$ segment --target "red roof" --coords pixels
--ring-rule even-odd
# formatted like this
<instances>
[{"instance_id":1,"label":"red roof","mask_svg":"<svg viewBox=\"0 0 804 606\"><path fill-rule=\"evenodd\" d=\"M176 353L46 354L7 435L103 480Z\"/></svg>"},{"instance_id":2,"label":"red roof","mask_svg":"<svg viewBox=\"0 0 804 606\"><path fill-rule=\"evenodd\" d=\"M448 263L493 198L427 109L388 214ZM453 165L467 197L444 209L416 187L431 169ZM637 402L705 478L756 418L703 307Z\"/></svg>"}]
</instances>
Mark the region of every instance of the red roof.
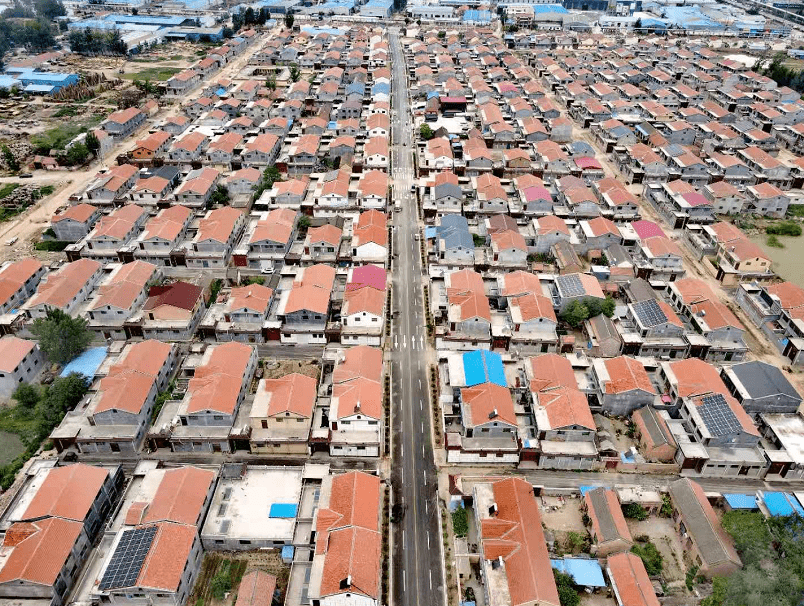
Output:
<instances>
[{"instance_id":1,"label":"red roof","mask_svg":"<svg viewBox=\"0 0 804 606\"><path fill-rule=\"evenodd\" d=\"M45 517L56 517L83 522L84 521L109 474L108 470L80 463L51 469L23 514L21 519L28 520Z\"/></svg>"},{"instance_id":2,"label":"red roof","mask_svg":"<svg viewBox=\"0 0 804 606\"><path fill-rule=\"evenodd\" d=\"M639 237L639 238L643 240L650 237L658 236L667 237L665 233L657 223L647 220L640 220L631 223L631 225Z\"/></svg>"}]
</instances>

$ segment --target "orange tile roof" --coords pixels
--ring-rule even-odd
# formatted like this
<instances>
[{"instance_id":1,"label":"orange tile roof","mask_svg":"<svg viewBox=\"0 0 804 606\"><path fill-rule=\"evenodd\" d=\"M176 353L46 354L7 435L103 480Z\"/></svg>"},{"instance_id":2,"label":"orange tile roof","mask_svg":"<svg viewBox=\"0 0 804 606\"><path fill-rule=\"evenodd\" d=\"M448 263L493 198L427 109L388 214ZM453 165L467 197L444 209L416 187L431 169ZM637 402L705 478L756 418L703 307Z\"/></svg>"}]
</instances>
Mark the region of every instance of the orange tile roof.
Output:
<instances>
[{"instance_id":1,"label":"orange tile roof","mask_svg":"<svg viewBox=\"0 0 804 606\"><path fill-rule=\"evenodd\" d=\"M638 360L627 356L621 356L616 358L606 359L604 362L610 379L605 386L606 393L611 394L618 394L634 390L642 390L654 395L656 392L644 367Z\"/></svg>"},{"instance_id":2,"label":"orange tile roof","mask_svg":"<svg viewBox=\"0 0 804 606\"><path fill-rule=\"evenodd\" d=\"M204 219L200 220L196 241L201 242L207 240L212 240L221 243L226 243L234 230L239 220L243 217L243 213L239 210L228 206L225 206L208 212Z\"/></svg>"},{"instance_id":3,"label":"orange tile roof","mask_svg":"<svg viewBox=\"0 0 804 606\"><path fill-rule=\"evenodd\" d=\"M83 258L64 265L58 270L46 276L40 284L37 293L28 301L28 306L45 305L61 308L65 307L78 292L101 267L99 262L87 258Z\"/></svg>"},{"instance_id":4,"label":"orange tile roof","mask_svg":"<svg viewBox=\"0 0 804 606\"><path fill-rule=\"evenodd\" d=\"M25 284L29 279L42 269L42 264L37 260L33 258L29 258L11 263L0 272L0 305L7 303Z\"/></svg>"},{"instance_id":5,"label":"orange tile roof","mask_svg":"<svg viewBox=\"0 0 804 606\"><path fill-rule=\"evenodd\" d=\"M337 247L340 243L342 235L342 230L331 224L325 224L321 226L310 228L308 232L309 238L312 244L323 242Z\"/></svg>"},{"instance_id":6,"label":"orange tile roof","mask_svg":"<svg viewBox=\"0 0 804 606\"><path fill-rule=\"evenodd\" d=\"M543 606L559 606L559 599L549 558L538 505L535 500L531 483L518 478L510 478L493 483L494 501L498 507L495 518L486 518L481 521L481 532L484 557L489 560L501 557L504 561L511 606L517 606L534 603Z\"/></svg>"},{"instance_id":7,"label":"orange tile roof","mask_svg":"<svg viewBox=\"0 0 804 606\"><path fill-rule=\"evenodd\" d=\"M82 223L86 222L96 211L96 207L86 203L82 203L71 207L62 213L54 215L51 220L51 223L56 223L66 219L70 219Z\"/></svg>"},{"instance_id":8,"label":"orange tile roof","mask_svg":"<svg viewBox=\"0 0 804 606\"><path fill-rule=\"evenodd\" d=\"M510 303L511 306L518 308L521 320L525 322L539 318L544 318L555 322L557 320L551 299L540 294L534 293L528 293L521 296L511 298Z\"/></svg>"},{"instance_id":9,"label":"orange tile roof","mask_svg":"<svg viewBox=\"0 0 804 606\"><path fill-rule=\"evenodd\" d=\"M642 243L650 252L655 257L669 255L671 256L682 257L682 252L678 245L670 239L663 236L655 236L645 239Z\"/></svg>"},{"instance_id":10,"label":"orange tile roof","mask_svg":"<svg viewBox=\"0 0 804 606\"><path fill-rule=\"evenodd\" d=\"M607 564L609 575L616 588L622 606L660 606L660 603L654 592L652 584L641 559L635 554L628 552L608 556Z\"/></svg>"},{"instance_id":11,"label":"orange tile roof","mask_svg":"<svg viewBox=\"0 0 804 606\"><path fill-rule=\"evenodd\" d=\"M173 149L178 150L195 151L208 139L202 132L195 131L187 134L173 144Z\"/></svg>"},{"instance_id":12,"label":"orange tile roof","mask_svg":"<svg viewBox=\"0 0 804 606\"><path fill-rule=\"evenodd\" d=\"M145 289L147 284L152 278L156 271L156 266L141 260L137 260L121 266L114 276L111 282L101 285L98 289L98 294L89 309L94 310L109 306L124 310L131 308L137 298Z\"/></svg>"},{"instance_id":13,"label":"orange tile roof","mask_svg":"<svg viewBox=\"0 0 804 606\"><path fill-rule=\"evenodd\" d=\"M315 378L297 373L292 373L277 379L264 379L262 383L266 392L270 394L270 398L266 412L269 417L291 412L311 419L316 399L317 385Z\"/></svg>"},{"instance_id":14,"label":"orange tile roof","mask_svg":"<svg viewBox=\"0 0 804 606\"><path fill-rule=\"evenodd\" d=\"M797 308L804 307L804 289L796 284L791 282L780 282L782 283L772 284L766 288L768 293L777 296L780 300L781 308L787 310L791 310Z\"/></svg>"},{"instance_id":15,"label":"orange tile roof","mask_svg":"<svg viewBox=\"0 0 804 606\"><path fill-rule=\"evenodd\" d=\"M567 358L556 354L550 353L530 358L531 376L530 389L535 392L544 391L562 386L574 388L578 386L571 363Z\"/></svg>"},{"instance_id":16,"label":"orange tile roof","mask_svg":"<svg viewBox=\"0 0 804 606\"><path fill-rule=\"evenodd\" d=\"M181 205L175 205L161 211L146 223L142 237L143 240L148 240L154 238L158 238L166 240L170 242L177 238L188 221L191 215L190 209Z\"/></svg>"},{"instance_id":17,"label":"orange tile roof","mask_svg":"<svg viewBox=\"0 0 804 606\"><path fill-rule=\"evenodd\" d=\"M285 305L285 313L292 313L304 309L324 314L328 311L335 275L335 269L330 266L320 264L304 268L300 279L294 282Z\"/></svg>"},{"instance_id":18,"label":"orange tile roof","mask_svg":"<svg viewBox=\"0 0 804 606\"><path fill-rule=\"evenodd\" d=\"M594 236L599 236L607 234L612 234L620 238L621 235L615 224L610 220L604 217L597 217L588 221L588 224Z\"/></svg>"},{"instance_id":19,"label":"orange tile roof","mask_svg":"<svg viewBox=\"0 0 804 606\"><path fill-rule=\"evenodd\" d=\"M22 339L12 335L7 335L0 338L0 371L8 373L13 373L23 359L36 346L35 342Z\"/></svg>"},{"instance_id":20,"label":"orange tile roof","mask_svg":"<svg viewBox=\"0 0 804 606\"><path fill-rule=\"evenodd\" d=\"M518 270L503 275L503 285L500 294L507 297L514 297L530 293L540 294L542 292L541 288L541 284L537 275L526 271Z\"/></svg>"},{"instance_id":21,"label":"orange tile roof","mask_svg":"<svg viewBox=\"0 0 804 606\"><path fill-rule=\"evenodd\" d=\"M500 422L515 426L517 425L512 398L509 390L505 387L492 383L485 383L475 386L461 389L461 398L465 409L469 413L463 422L468 426L473 427L493 422Z\"/></svg>"},{"instance_id":22,"label":"orange tile roof","mask_svg":"<svg viewBox=\"0 0 804 606\"><path fill-rule=\"evenodd\" d=\"M570 234L569 230L564 220L554 215L546 215L535 220L538 232L541 235L557 231L566 235Z\"/></svg>"},{"instance_id":23,"label":"orange tile roof","mask_svg":"<svg viewBox=\"0 0 804 606\"><path fill-rule=\"evenodd\" d=\"M156 534L143 564L136 586L153 589L171 591L177 591L186 565L197 536L196 526L168 523L160 523Z\"/></svg>"},{"instance_id":24,"label":"orange tile roof","mask_svg":"<svg viewBox=\"0 0 804 606\"><path fill-rule=\"evenodd\" d=\"M158 374L166 363L172 350L172 344L151 340L131 344L124 351L124 357L116 364L111 367L106 377L101 380L98 391L100 395L92 413L93 415L110 410L119 410L138 415L147 401Z\"/></svg>"},{"instance_id":25,"label":"orange tile roof","mask_svg":"<svg viewBox=\"0 0 804 606\"><path fill-rule=\"evenodd\" d=\"M742 325L731 310L717 296L708 284L702 280L695 278L685 278L674 282L685 303L695 315L702 312L706 323L712 330L728 326L743 329Z\"/></svg>"},{"instance_id":26,"label":"orange tile roof","mask_svg":"<svg viewBox=\"0 0 804 606\"><path fill-rule=\"evenodd\" d=\"M136 205L126 205L114 211L108 215L101 217L89 237L93 239L104 236L114 239L122 239L131 233L135 225L143 216L146 212L143 208Z\"/></svg>"},{"instance_id":27,"label":"orange tile roof","mask_svg":"<svg viewBox=\"0 0 804 606\"><path fill-rule=\"evenodd\" d=\"M703 394L714 393L728 394L728 390L724 384L717 369L710 364L698 358L690 358L669 363L670 367L677 380L677 389L679 397L690 397Z\"/></svg>"},{"instance_id":28,"label":"orange tile roof","mask_svg":"<svg viewBox=\"0 0 804 606\"><path fill-rule=\"evenodd\" d=\"M381 291L373 288L362 288L354 290L347 290L344 294L344 302L342 315L347 316L355 313L366 312L381 317L385 302L386 296L385 291Z\"/></svg>"},{"instance_id":29,"label":"orange tile roof","mask_svg":"<svg viewBox=\"0 0 804 606\"><path fill-rule=\"evenodd\" d=\"M109 475L109 470L79 463L51 469L21 517L22 520L32 520L45 517L55 517L78 521L83 523L104 483Z\"/></svg>"},{"instance_id":30,"label":"orange tile roof","mask_svg":"<svg viewBox=\"0 0 804 606\"><path fill-rule=\"evenodd\" d=\"M265 218L258 221L248 243L266 241L270 241L280 243L287 243L291 236L294 228L297 214L296 210L286 209L274 209L268 213Z\"/></svg>"},{"instance_id":31,"label":"orange tile roof","mask_svg":"<svg viewBox=\"0 0 804 606\"><path fill-rule=\"evenodd\" d=\"M379 511L380 481L379 477L359 471L353 471L333 477L328 503L322 505L317 514L316 529L318 536L316 541L317 553L322 553L322 548L326 550L327 532L333 529L349 527L356 527L374 531L379 531Z\"/></svg>"},{"instance_id":32,"label":"orange tile roof","mask_svg":"<svg viewBox=\"0 0 804 606\"><path fill-rule=\"evenodd\" d=\"M190 381L188 387L189 400L187 404L187 414L205 411L219 412L231 415L235 413L241 389L253 351L252 347L243 343L230 342L213 346L211 354L206 364L197 368L194 376Z\"/></svg>"},{"instance_id":33,"label":"orange tile roof","mask_svg":"<svg viewBox=\"0 0 804 606\"><path fill-rule=\"evenodd\" d=\"M245 147L246 152L254 151L269 154L275 149L280 139L275 135L271 133L264 133L259 135L247 143Z\"/></svg>"},{"instance_id":34,"label":"orange tile roof","mask_svg":"<svg viewBox=\"0 0 804 606\"><path fill-rule=\"evenodd\" d=\"M228 308L229 312L244 309L261 313L266 313L273 295L273 290L262 285L254 284L245 286L232 288L228 301Z\"/></svg>"},{"instance_id":35,"label":"orange tile roof","mask_svg":"<svg viewBox=\"0 0 804 606\"><path fill-rule=\"evenodd\" d=\"M501 232L496 232L491 234L491 238L492 244L496 246L499 250L507 250L511 249L523 251L527 251L527 245L525 240L521 233L512 231L503 231Z\"/></svg>"},{"instance_id":36,"label":"orange tile roof","mask_svg":"<svg viewBox=\"0 0 804 606\"><path fill-rule=\"evenodd\" d=\"M18 581L23 581L39 585L54 586L61 571L67 563L76 542L83 531L83 523L59 518L48 518L30 523L16 523L11 525L6 532L3 544L3 550L11 549L0 571L0 584Z\"/></svg>"},{"instance_id":37,"label":"orange tile roof","mask_svg":"<svg viewBox=\"0 0 804 606\"><path fill-rule=\"evenodd\" d=\"M362 376L377 382L381 381L383 365L382 356L382 350L374 347L366 346L356 346L345 350L344 359L337 364L334 370L332 379L335 384L349 381Z\"/></svg>"},{"instance_id":38,"label":"orange tile roof","mask_svg":"<svg viewBox=\"0 0 804 606\"><path fill-rule=\"evenodd\" d=\"M330 414L331 418L340 419L358 414L377 420L383 418L383 395L381 383L361 376L347 382L334 384L332 395L332 402Z\"/></svg>"},{"instance_id":39,"label":"orange tile roof","mask_svg":"<svg viewBox=\"0 0 804 606\"><path fill-rule=\"evenodd\" d=\"M189 466L166 470L149 506L142 520L143 524L159 522L174 522L178 524L186 524L194 527L199 521L202 514L205 501L216 476L215 471Z\"/></svg>"},{"instance_id":40,"label":"orange tile roof","mask_svg":"<svg viewBox=\"0 0 804 606\"><path fill-rule=\"evenodd\" d=\"M237 590L237 599L234 606L271 606L273 599L277 581L276 577L261 570L253 570L243 576Z\"/></svg>"},{"instance_id":41,"label":"orange tile roof","mask_svg":"<svg viewBox=\"0 0 804 606\"><path fill-rule=\"evenodd\" d=\"M378 477L359 472L352 472L333 478L328 508L318 510L316 528L317 532L316 553L325 555L319 594L325 596L350 592L379 599L381 559L381 539L378 522L379 512L380 482ZM342 588L340 583L351 576L351 587Z\"/></svg>"}]
</instances>

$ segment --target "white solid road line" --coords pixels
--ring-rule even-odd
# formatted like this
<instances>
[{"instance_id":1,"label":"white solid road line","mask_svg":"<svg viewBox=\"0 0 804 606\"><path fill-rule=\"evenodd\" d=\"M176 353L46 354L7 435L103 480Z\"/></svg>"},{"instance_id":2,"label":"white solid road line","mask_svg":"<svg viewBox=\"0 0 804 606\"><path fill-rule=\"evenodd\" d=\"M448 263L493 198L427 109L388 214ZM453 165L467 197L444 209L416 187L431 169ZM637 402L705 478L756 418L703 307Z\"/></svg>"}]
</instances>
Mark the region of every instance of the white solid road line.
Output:
<instances>
[{"instance_id":1,"label":"white solid road line","mask_svg":"<svg viewBox=\"0 0 804 606\"><path fill-rule=\"evenodd\" d=\"M403 550L405 547L405 542L406 544L405 538L406 536L405 531L403 528L402 535L402 544Z\"/></svg>"},{"instance_id":2,"label":"white solid road line","mask_svg":"<svg viewBox=\"0 0 804 606\"><path fill-rule=\"evenodd\" d=\"M427 542L428 550L430 547L430 533L428 529L427 536Z\"/></svg>"},{"instance_id":3,"label":"white solid road line","mask_svg":"<svg viewBox=\"0 0 804 606\"><path fill-rule=\"evenodd\" d=\"M430 569L429 572L429 580L430 590L432 590L432 569Z\"/></svg>"}]
</instances>

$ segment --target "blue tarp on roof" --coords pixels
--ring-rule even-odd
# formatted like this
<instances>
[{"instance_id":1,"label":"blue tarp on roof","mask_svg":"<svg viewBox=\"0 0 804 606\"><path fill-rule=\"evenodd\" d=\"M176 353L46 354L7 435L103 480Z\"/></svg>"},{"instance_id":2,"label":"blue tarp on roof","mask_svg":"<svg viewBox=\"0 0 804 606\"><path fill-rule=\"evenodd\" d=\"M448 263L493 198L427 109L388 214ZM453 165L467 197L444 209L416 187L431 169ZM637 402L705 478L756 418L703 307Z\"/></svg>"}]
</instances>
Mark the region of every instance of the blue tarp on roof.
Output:
<instances>
[{"instance_id":1,"label":"blue tarp on roof","mask_svg":"<svg viewBox=\"0 0 804 606\"><path fill-rule=\"evenodd\" d=\"M755 495L734 493L727 493L722 495L732 509L754 510L758 509Z\"/></svg>"},{"instance_id":2,"label":"blue tarp on roof","mask_svg":"<svg viewBox=\"0 0 804 606\"><path fill-rule=\"evenodd\" d=\"M558 4L539 4L532 6L534 14L551 13L568 14L568 11L562 6Z\"/></svg>"},{"instance_id":3,"label":"blue tarp on roof","mask_svg":"<svg viewBox=\"0 0 804 606\"><path fill-rule=\"evenodd\" d=\"M466 386L472 386L484 383L489 382L505 387L506 383L501 356L494 352L490 352L486 350L477 350L463 354L463 361L465 380Z\"/></svg>"},{"instance_id":4,"label":"blue tarp on roof","mask_svg":"<svg viewBox=\"0 0 804 606\"><path fill-rule=\"evenodd\" d=\"M596 560L584 558L577 558L565 557L561 559L550 559L551 567L559 571L572 576L576 584L585 587L605 587L606 585L603 575L601 566Z\"/></svg>"},{"instance_id":5,"label":"blue tarp on roof","mask_svg":"<svg viewBox=\"0 0 804 606\"><path fill-rule=\"evenodd\" d=\"M290 545L286 545L282 547L281 556L283 560L292 560L295 552L294 546Z\"/></svg>"},{"instance_id":6,"label":"blue tarp on roof","mask_svg":"<svg viewBox=\"0 0 804 606\"><path fill-rule=\"evenodd\" d=\"M585 486L580 486L579 488L582 498L588 492L592 490L594 490L598 488L601 488L601 486L591 485L587 485Z\"/></svg>"},{"instance_id":7,"label":"blue tarp on roof","mask_svg":"<svg viewBox=\"0 0 804 606\"><path fill-rule=\"evenodd\" d=\"M795 513L804 517L804 510L794 495L790 493L778 492L764 492L761 497L771 516L787 516Z\"/></svg>"},{"instance_id":8,"label":"blue tarp on roof","mask_svg":"<svg viewBox=\"0 0 804 606\"><path fill-rule=\"evenodd\" d=\"M71 373L76 372L90 379L94 378L96 372L102 363L106 356L107 348L103 346L89 349L74 359L65 366L60 375L61 377L65 377Z\"/></svg>"},{"instance_id":9,"label":"blue tarp on roof","mask_svg":"<svg viewBox=\"0 0 804 606\"><path fill-rule=\"evenodd\" d=\"M297 504L289 503L275 503L271 505L269 513L269 518L296 518L298 508Z\"/></svg>"}]
</instances>

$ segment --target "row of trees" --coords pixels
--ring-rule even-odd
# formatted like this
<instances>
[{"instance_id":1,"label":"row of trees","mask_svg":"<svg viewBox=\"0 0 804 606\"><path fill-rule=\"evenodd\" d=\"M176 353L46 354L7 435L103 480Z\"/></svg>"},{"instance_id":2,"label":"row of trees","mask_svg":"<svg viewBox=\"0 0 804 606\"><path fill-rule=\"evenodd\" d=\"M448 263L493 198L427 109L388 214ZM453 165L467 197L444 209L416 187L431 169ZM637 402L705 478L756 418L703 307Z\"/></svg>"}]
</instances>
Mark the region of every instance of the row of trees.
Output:
<instances>
[{"instance_id":1,"label":"row of trees","mask_svg":"<svg viewBox=\"0 0 804 606\"><path fill-rule=\"evenodd\" d=\"M103 32L95 31L88 28L82 30L77 30L71 31L68 35L68 40L71 50L75 53L91 56L102 55L126 55L128 51L127 45L122 39L119 31L115 29L109 32Z\"/></svg>"},{"instance_id":2,"label":"row of trees","mask_svg":"<svg viewBox=\"0 0 804 606\"><path fill-rule=\"evenodd\" d=\"M42 18L32 19L21 21L7 19L0 16L0 56L4 54L9 50L16 47L23 47L32 51L45 51L55 46L55 38L53 26L49 20Z\"/></svg>"},{"instance_id":3,"label":"row of trees","mask_svg":"<svg viewBox=\"0 0 804 606\"><path fill-rule=\"evenodd\" d=\"M559 318L574 328L583 324L586 319L595 317L601 314L611 317L613 316L616 304L612 298L607 296L604 300L590 297L582 300L574 300L568 305Z\"/></svg>"},{"instance_id":4,"label":"row of trees","mask_svg":"<svg viewBox=\"0 0 804 606\"><path fill-rule=\"evenodd\" d=\"M257 25L264 26L271 17L270 13L267 8L261 8L255 11L251 6L232 15L233 30L238 31L244 26L248 26ZM295 19L292 13L287 13L284 18L285 26L289 29L293 27Z\"/></svg>"}]
</instances>

